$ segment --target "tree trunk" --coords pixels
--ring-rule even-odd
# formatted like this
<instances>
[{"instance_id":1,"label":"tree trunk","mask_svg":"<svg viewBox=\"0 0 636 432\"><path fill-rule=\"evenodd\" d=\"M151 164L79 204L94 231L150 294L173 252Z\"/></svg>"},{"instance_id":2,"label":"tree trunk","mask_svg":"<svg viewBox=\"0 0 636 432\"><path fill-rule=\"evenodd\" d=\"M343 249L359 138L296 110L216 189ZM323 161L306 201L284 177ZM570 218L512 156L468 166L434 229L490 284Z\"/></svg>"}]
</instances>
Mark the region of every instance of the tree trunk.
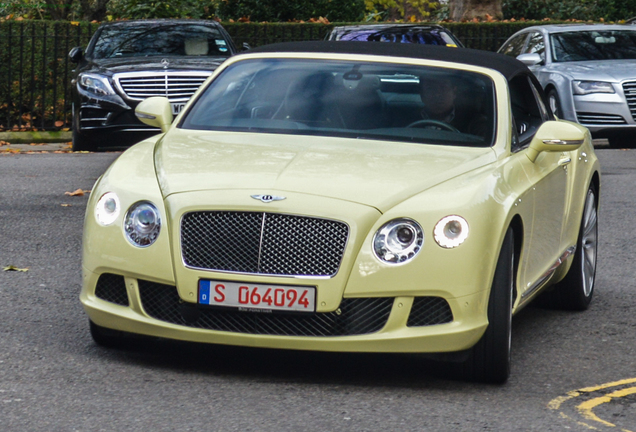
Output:
<instances>
[{"instance_id":1,"label":"tree trunk","mask_svg":"<svg viewBox=\"0 0 636 432\"><path fill-rule=\"evenodd\" d=\"M109 0L80 0L80 6L82 14L84 20L89 21L104 21L106 17L107 7Z\"/></svg>"},{"instance_id":2,"label":"tree trunk","mask_svg":"<svg viewBox=\"0 0 636 432\"><path fill-rule=\"evenodd\" d=\"M71 1L59 0L45 0L48 12L52 20L66 20L69 16L71 5Z\"/></svg>"},{"instance_id":3,"label":"tree trunk","mask_svg":"<svg viewBox=\"0 0 636 432\"><path fill-rule=\"evenodd\" d=\"M471 20L475 18L482 19L482 20L487 19L487 15L495 19L503 19L502 6L502 0L449 0L449 16L452 21L462 21Z\"/></svg>"}]
</instances>

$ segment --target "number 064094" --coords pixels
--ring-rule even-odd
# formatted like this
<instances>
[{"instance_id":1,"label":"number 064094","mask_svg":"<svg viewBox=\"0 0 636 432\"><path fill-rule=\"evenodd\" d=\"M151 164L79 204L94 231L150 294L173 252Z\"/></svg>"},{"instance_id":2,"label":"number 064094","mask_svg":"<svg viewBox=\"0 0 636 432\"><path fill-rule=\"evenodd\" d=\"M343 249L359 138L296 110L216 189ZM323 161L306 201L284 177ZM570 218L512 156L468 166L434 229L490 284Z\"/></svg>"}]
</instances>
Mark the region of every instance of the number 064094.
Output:
<instances>
[{"instance_id":1,"label":"number 064094","mask_svg":"<svg viewBox=\"0 0 636 432\"><path fill-rule=\"evenodd\" d=\"M206 280L199 280L199 287L198 304L265 310L282 310L300 312L315 312L315 287L273 285Z\"/></svg>"}]
</instances>

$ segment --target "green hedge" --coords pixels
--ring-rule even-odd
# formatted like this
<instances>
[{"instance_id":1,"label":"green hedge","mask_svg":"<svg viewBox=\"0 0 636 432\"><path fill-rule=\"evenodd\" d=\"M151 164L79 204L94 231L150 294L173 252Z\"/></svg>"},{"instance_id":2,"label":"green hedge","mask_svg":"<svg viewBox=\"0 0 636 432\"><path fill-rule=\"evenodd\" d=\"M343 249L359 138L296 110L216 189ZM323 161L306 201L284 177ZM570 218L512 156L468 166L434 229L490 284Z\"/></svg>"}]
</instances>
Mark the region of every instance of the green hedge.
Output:
<instances>
[{"instance_id":1,"label":"green hedge","mask_svg":"<svg viewBox=\"0 0 636 432\"><path fill-rule=\"evenodd\" d=\"M98 24L42 21L0 21L0 131L13 129L15 125L20 129L33 129L56 130L70 127L71 113L70 89L73 64L68 61L68 51L75 46L86 46ZM253 47L276 42L311 40L321 40L335 26L347 23L318 24L310 23L226 23L224 25L239 47L245 42ZM467 47L495 51L511 34L535 22L499 23L444 23Z\"/></svg>"}]
</instances>

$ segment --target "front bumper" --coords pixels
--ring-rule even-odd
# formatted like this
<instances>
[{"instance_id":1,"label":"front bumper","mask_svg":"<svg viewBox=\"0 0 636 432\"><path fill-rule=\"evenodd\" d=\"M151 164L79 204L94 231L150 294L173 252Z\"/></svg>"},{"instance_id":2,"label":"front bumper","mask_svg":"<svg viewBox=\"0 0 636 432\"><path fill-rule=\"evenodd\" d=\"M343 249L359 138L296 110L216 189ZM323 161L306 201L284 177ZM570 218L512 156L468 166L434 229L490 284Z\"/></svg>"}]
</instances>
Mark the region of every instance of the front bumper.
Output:
<instances>
[{"instance_id":1,"label":"front bumper","mask_svg":"<svg viewBox=\"0 0 636 432\"><path fill-rule=\"evenodd\" d=\"M575 121L576 121L589 129L591 133L598 137L605 136L620 132L630 132L636 134L636 121L624 94L621 90L619 93L611 94L601 94L579 95L574 95ZM634 106L634 111L636 114L636 106Z\"/></svg>"},{"instance_id":2,"label":"front bumper","mask_svg":"<svg viewBox=\"0 0 636 432\"><path fill-rule=\"evenodd\" d=\"M254 347L322 351L353 352L440 353L462 351L472 347L480 338L488 325L482 307L486 293L482 292L455 299L438 299L431 303L421 302L422 297L403 296L359 299L344 299L336 310L305 315L278 315L201 309L195 304L180 298L175 285L138 279L133 276L109 275L110 279L120 282L111 283L107 294L100 288L96 294L96 287L102 285L100 275L84 269L84 283L80 299L90 319L97 325L126 332L186 341ZM356 303L372 304L370 308L357 309L349 306Z\"/></svg>"}]
</instances>

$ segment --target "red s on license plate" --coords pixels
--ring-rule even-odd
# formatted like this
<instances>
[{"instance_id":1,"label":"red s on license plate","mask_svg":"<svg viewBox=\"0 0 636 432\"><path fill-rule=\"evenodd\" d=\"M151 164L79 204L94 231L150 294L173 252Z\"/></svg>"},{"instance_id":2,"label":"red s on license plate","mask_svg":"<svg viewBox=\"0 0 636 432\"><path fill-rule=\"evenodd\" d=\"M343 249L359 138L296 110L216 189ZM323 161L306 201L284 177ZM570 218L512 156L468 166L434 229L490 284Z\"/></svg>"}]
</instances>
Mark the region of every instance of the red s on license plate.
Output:
<instances>
[{"instance_id":1,"label":"red s on license plate","mask_svg":"<svg viewBox=\"0 0 636 432\"><path fill-rule=\"evenodd\" d=\"M315 287L305 286L289 286L231 282L225 281L199 280L199 288L198 303L207 305L233 307L233 308L266 311L274 311L315 312Z\"/></svg>"}]
</instances>

